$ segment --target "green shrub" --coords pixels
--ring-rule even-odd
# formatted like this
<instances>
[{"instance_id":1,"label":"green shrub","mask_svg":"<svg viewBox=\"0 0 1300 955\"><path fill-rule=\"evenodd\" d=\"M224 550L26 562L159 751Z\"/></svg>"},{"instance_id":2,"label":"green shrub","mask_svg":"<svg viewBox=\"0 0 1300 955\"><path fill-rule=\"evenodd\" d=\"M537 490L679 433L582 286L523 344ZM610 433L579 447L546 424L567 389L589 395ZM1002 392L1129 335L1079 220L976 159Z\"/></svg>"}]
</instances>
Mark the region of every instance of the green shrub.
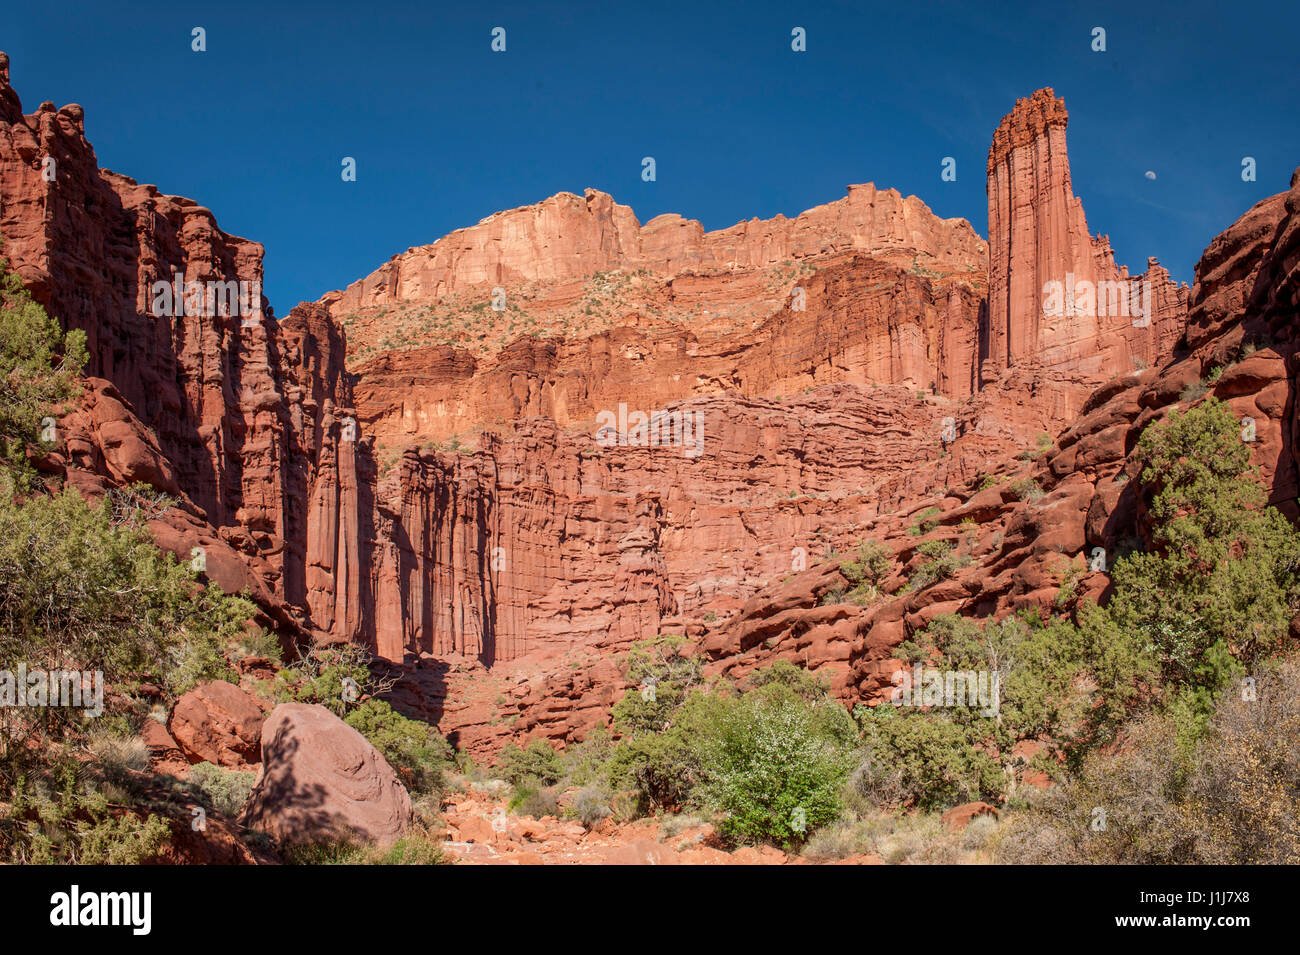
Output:
<instances>
[{"instance_id":1,"label":"green shrub","mask_svg":"<svg viewBox=\"0 0 1300 955\"><path fill-rule=\"evenodd\" d=\"M931 540L918 545L917 552L925 559L914 571L908 581L908 589L914 591L923 589L940 580L948 579L955 575L957 571L971 563L971 558L967 555L960 555L949 541Z\"/></svg>"},{"instance_id":2,"label":"green shrub","mask_svg":"<svg viewBox=\"0 0 1300 955\"><path fill-rule=\"evenodd\" d=\"M1145 431L1137 447L1145 465L1140 478L1150 497L1149 510L1153 520L1151 549L1116 560L1112 575L1116 594L1106 609L1109 622L1093 616L1111 661L1119 660L1128 670L1108 677L1128 677L1120 686L1137 687L1160 704L1182 711L1194 736L1200 729L1221 686L1281 647L1300 602L1300 533L1267 500L1250 467L1250 452L1240 438L1240 426L1228 407L1212 397L1186 412L1175 411Z\"/></svg>"},{"instance_id":3,"label":"green shrub","mask_svg":"<svg viewBox=\"0 0 1300 955\"><path fill-rule=\"evenodd\" d=\"M1149 549L1116 556L1111 573L1114 592L1106 607L1082 602L1072 618L1008 620L992 625L942 616L899 648L899 658L951 670L988 669L1001 673L1001 704L996 722L961 706L930 713L876 707L866 728L873 754L872 772L854 775L878 802L935 807L972 798L997 799L1026 764L1011 753L1019 740L1047 742L1036 765L1063 780L1036 818L1057 822L1037 827L1054 839L1040 857L1070 852L1069 858L1179 861L1209 837L1175 832L1171 819L1192 810L1190 754L1204 749L1222 721L1214 709L1223 689L1282 649L1300 601L1300 534L1264 501L1234 415L1214 397L1147 427L1138 445L1141 487L1152 521ZM1092 836L1076 810L1090 800L1120 800L1130 808L1115 818L1110 836L1122 850ZM1248 764L1266 749L1262 741L1238 752L1237 763ZM1238 830L1221 845L1247 845L1251 841ZM1280 789L1267 806L1287 806L1289 797ZM1143 764L1121 762L1128 750L1142 754ZM1275 817L1262 801L1255 808L1261 821ZM1270 836L1277 845L1289 845L1283 829ZM1066 809L1052 810L1052 800L1073 800ZM1238 809L1247 797L1233 796Z\"/></svg>"},{"instance_id":4,"label":"green shrub","mask_svg":"<svg viewBox=\"0 0 1300 955\"><path fill-rule=\"evenodd\" d=\"M380 752L397 773L408 790L414 794L441 792L444 785L444 772L452 758L452 750L448 743L428 724L407 718L398 713L386 702L372 698L360 704L345 717L345 722L363 734Z\"/></svg>"},{"instance_id":5,"label":"green shrub","mask_svg":"<svg viewBox=\"0 0 1300 955\"><path fill-rule=\"evenodd\" d=\"M576 793L567 814L578 821L587 829L592 829L613 813L610 807L611 794L602 788L594 787L585 787Z\"/></svg>"},{"instance_id":6,"label":"green shrub","mask_svg":"<svg viewBox=\"0 0 1300 955\"><path fill-rule=\"evenodd\" d=\"M1005 776L994 758L980 746L985 728L961 723L945 711L901 710L885 703L870 709L863 708L865 736L869 754L853 775L858 794L873 804L887 807L892 805L929 811L977 800L998 800L1005 786Z\"/></svg>"},{"instance_id":7,"label":"green shrub","mask_svg":"<svg viewBox=\"0 0 1300 955\"><path fill-rule=\"evenodd\" d=\"M421 866L450 864L442 848L440 837L435 833L418 831L397 839L388 849L373 850L365 860L365 864L386 865L410 865Z\"/></svg>"},{"instance_id":8,"label":"green shrub","mask_svg":"<svg viewBox=\"0 0 1300 955\"><path fill-rule=\"evenodd\" d=\"M809 834L839 817L842 807L841 790L851 768L851 749L857 735L845 710L828 699L813 704L800 699L766 700L757 694L738 698L724 713L712 738L707 741L706 792L709 802L725 814L719 828L724 834L737 839L771 841L788 847L803 843Z\"/></svg>"},{"instance_id":9,"label":"green shrub","mask_svg":"<svg viewBox=\"0 0 1300 955\"><path fill-rule=\"evenodd\" d=\"M853 587L853 596L860 596L864 599L872 599L878 595L881 585L893 570L894 562L892 551L886 546L875 540L864 540L859 545L856 559L840 563L840 571Z\"/></svg>"},{"instance_id":10,"label":"green shrub","mask_svg":"<svg viewBox=\"0 0 1300 955\"><path fill-rule=\"evenodd\" d=\"M627 677L633 688L622 697L612 710L612 717L615 728L625 734L662 730L666 726L674 709L681 703L688 691L700 683L701 664L697 658L686 653L686 642L682 636L665 635L635 643L629 651L627 662Z\"/></svg>"},{"instance_id":11,"label":"green shrub","mask_svg":"<svg viewBox=\"0 0 1300 955\"><path fill-rule=\"evenodd\" d=\"M829 698L829 687L825 678L799 667L785 660L778 660L770 666L753 671L746 679L744 689L750 699L759 699L769 702L802 701L808 703L821 703Z\"/></svg>"},{"instance_id":12,"label":"green shrub","mask_svg":"<svg viewBox=\"0 0 1300 955\"><path fill-rule=\"evenodd\" d=\"M26 462L26 449L41 450L42 417L53 416L78 390L77 373L86 358L81 332L64 334L0 261L0 429L0 659L36 669L100 672L107 686L100 725L116 729L89 733L80 711L72 707L12 708L0 722L0 856L19 862L135 863L152 858L170 834L169 821L151 811L143 746L128 733L147 705L131 695L146 680L175 695L202 679L231 675L223 652L241 633L256 607L249 601L223 594L215 584L199 588L190 570L159 550L144 527L171 503L167 497L143 485L114 489L97 505L88 504L72 488L52 493Z\"/></svg>"},{"instance_id":13,"label":"green shrub","mask_svg":"<svg viewBox=\"0 0 1300 955\"><path fill-rule=\"evenodd\" d=\"M255 609L249 601L224 595L214 583L198 589L189 570L158 550L145 530L112 524L107 505L91 506L70 489L51 495L35 493L21 498L4 489L0 474L0 659L25 662L29 669L101 671L106 681L126 688L145 678L160 683L175 695L202 679L232 676L221 650L235 638ZM48 744L84 734L86 724L72 708L49 707L40 712L19 710L0 729L0 798L19 774L39 771ZM107 707L126 705L118 695L106 694Z\"/></svg>"},{"instance_id":14,"label":"green shrub","mask_svg":"<svg viewBox=\"0 0 1300 955\"><path fill-rule=\"evenodd\" d=\"M377 679L370 670L371 655L363 648L351 643L311 647L290 666L277 672L268 689L273 698L281 702L297 702L323 705L342 719L366 696L382 696L396 683L392 678Z\"/></svg>"},{"instance_id":15,"label":"green shrub","mask_svg":"<svg viewBox=\"0 0 1300 955\"><path fill-rule=\"evenodd\" d=\"M229 664L224 646L216 640L199 640L168 648L172 665L166 681L168 689L175 695L179 696L203 682L217 680L239 684L239 673Z\"/></svg>"},{"instance_id":16,"label":"green shrub","mask_svg":"<svg viewBox=\"0 0 1300 955\"><path fill-rule=\"evenodd\" d=\"M283 860L290 865L441 865L450 864L442 849L440 833L416 825L412 830L386 847L371 846L347 839L332 840L287 846L281 852Z\"/></svg>"},{"instance_id":17,"label":"green shrub","mask_svg":"<svg viewBox=\"0 0 1300 955\"><path fill-rule=\"evenodd\" d=\"M922 536L937 527L939 523L938 519L942 513L940 508L932 506L924 509L915 515L913 524L907 529L912 536Z\"/></svg>"},{"instance_id":18,"label":"green shrub","mask_svg":"<svg viewBox=\"0 0 1300 955\"><path fill-rule=\"evenodd\" d=\"M549 816L558 818L561 814L559 803L559 793L555 787L538 785L535 778L527 778L517 783L514 795L509 802L510 809L521 815L526 815L538 819Z\"/></svg>"},{"instance_id":19,"label":"green shrub","mask_svg":"<svg viewBox=\"0 0 1300 955\"><path fill-rule=\"evenodd\" d=\"M187 782L200 791L214 810L227 817L234 818L242 811L250 796L257 777L256 772L224 768L208 762L203 762L192 766L189 770Z\"/></svg>"},{"instance_id":20,"label":"green shrub","mask_svg":"<svg viewBox=\"0 0 1300 955\"><path fill-rule=\"evenodd\" d=\"M562 777L571 785L582 786L606 786L608 782L608 763L616 745L604 725L597 725L581 742L567 746L563 758L564 769Z\"/></svg>"},{"instance_id":21,"label":"green shrub","mask_svg":"<svg viewBox=\"0 0 1300 955\"><path fill-rule=\"evenodd\" d=\"M697 691L684 699L682 703L665 717L664 729L642 731L621 740L611 756L609 767L611 783L616 789L633 792L638 812L675 812L696 804L707 763L706 744L731 701L719 694Z\"/></svg>"},{"instance_id":22,"label":"green shrub","mask_svg":"<svg viewBox=\"0 0 1300 955\"><path fill-rule=\"evenodd\" d=\"M259 627L257 630L246 634L238 641L237 648L240 658L247 657L265 658L277 665L283 665L283 649L279 637L275 634Z\"/></svg>"},{"instance_id":23,"label":"green shrub","mask_svg":"<svg viewBox=\"0 0 1300 955\"><path fill-rule=\"evenodd\" d=\"M820 606L829 606L845 602L848 593L844 587L834 587L824 592L819 601Z\"/></svg>"},{"instance_id":24,"label":"green shrub","mask_svg":"<svg viewBox=\"0 0 1300 955\"><path fill-rule=\"evenodd\" d=\"M542 738L535 738L522 749L512 742L507 744L497 756L496 767L499 777L517 786L527 780L535 780L545 786L555 785L564 775L563 760L552 745Z\"/></svg>"},{"instance_id":25,"label":"green shrub","mask_svg":"<svg viewBox=\"0 0 1300 955\"><path fill-rule=\"evenodd\" d=\"M24 489L32 473L26 458L27 445L44 448L42 418L58 413L61 406L79 393L80 385L77 377L87 359L85 333L79 330L63 333L58 323L25 290L18 275L10 271L8 261L0 257L0 367L6 370L0 378L0 460Z\"/></svg>"},{"instance_id":26,"label":"green shrub","mask_svg":"<svg viewBox=\"0 0 1300 955\"><path fill-rule=\"evenodd\" d=\"M0 847L11 863L40 864L134 865L153 859L171 834L167 820L155 814L111 809L106 793L78 775L82 772L74 763L65 761L50 769L34 783L22 777L13 785L11 805L0 821Z\"/></svg>"},{"instance_id":27,"label":"green shrub","mask_svg":"<svg viewBox=\"0 0 1300 955\"><path fill-rule=\"evenodd\" d=\"M249 601L224 595L215 584L196 590L191 571L157 549L149 535L138 529L112 526L106 506L90 506L71 489L52 495L35 494L15 501L10 494L0 494L0 657L52 669L76 663L79 669L101 670L119 678L133 673L160 674L176 692L226 666L221 650L233 640L256 609Z\"/></svg>"},{"instance_id":28,"label":"green shrub","mask_svg":"<svg viewBox=\"0 0 1300 955\"><path fill-rule=\"evenodd\" d=\"M1010 488L1014 496L1021 501L1035 501L1043 498L1046 494L1035 479L1026 478L1013 483Z\"/></svg>"}]
</instances>

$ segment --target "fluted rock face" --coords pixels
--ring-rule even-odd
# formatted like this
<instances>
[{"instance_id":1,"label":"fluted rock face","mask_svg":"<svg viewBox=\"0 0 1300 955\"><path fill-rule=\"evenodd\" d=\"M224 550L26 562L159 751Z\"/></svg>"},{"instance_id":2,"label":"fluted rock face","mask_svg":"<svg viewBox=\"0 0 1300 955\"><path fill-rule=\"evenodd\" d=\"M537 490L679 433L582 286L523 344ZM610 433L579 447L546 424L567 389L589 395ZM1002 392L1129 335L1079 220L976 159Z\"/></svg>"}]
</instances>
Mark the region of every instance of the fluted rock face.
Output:
<instances>
[{"instance_id":1,"label":"fluted rock face","mask_svg":"<svg viewBox=\"0 0 1300 955\"><path fill-rule=\"evenodd\" d=\"M356 496L351 447L340 449L340 421L350 401L341 335L324 311L307 308L277 322L261 295L263 247L220 231L210 211L187 199L161 195L156 189L100 168L85 135L81 107L44 105L26 116L4 70L0 72L0 228L4 255L32 293L67 327L86 330L90 357L87 374L113 382L110 388L90 387L84 408L66 422L67 443L46 462L50 467L102 473L117 483L140 479L185 496L185 513L173 512L158 539L187 558L193 547L213 548L210 575L226 572L226 583L242 578L221 555L229 551L256 571L254 590L280 620L317 628L303 608L327 621L324 628L356 633L356 622L332 608L340 582L356 578ZM86 476L82 485L92 493L97 483Z\"/></svg>"},{"instance_id":2,"label":"fluted rock face","mask_svg":"<svg viewBox=\"0 0 1300 955\"><path fill-rule=\"evenodd\" d=\"M856 511L876 508L898 471L940 458L939 413L899 386L871 392L831 384L788 401L749 399L734 394L694 399L667 409L694 417L701 450L694 456L681 447L600 447L592 435L563 431L546 418L529 422L507 441L493 437L474 455L407 451L390 480L396 486L381 509L376 568L378 649L391 660L418 653L471 655L490 665L540 651L555 656L572 647L623 646L656 632L668 618L696 617L707 607L737 606L766 579L787 574L797 563L795 549L818 550L843 537Z\"/></svg>"},{"instance_id":3,"label":"fluted rock face","mask_svg":"<svg viewBox=\"0 0 1300 955\"><path fill-rule=\"evenodd\" d=\"M1079 416L1034 463L1003 462L1004 480L992 486L972 482L954 486L946 499L911 496L907 510L867 518L860 531L890 544L901 580L917 569L919 545L929 539L947 541L971 561L954 579L862 609L851 605L822 606L822 596L845 583L835 564L826 563L760 590L731 618L712 628L701 644L713 671L737 677L782 658L822 671L847 704L880 700L893 688L889 675L907 666L895 656L898 646L940 614L995 615L1054 602L1070 567L1079 568L1145 531L1138 476L1144 464L1135 448L1145 427L1191 402L1187 385L1206 381L1211 394L1227 404L1249 437L1253 462L1274 506L1296 519L1300 420L1294 400L1296 357L1300 344L1300 178L1298 169L1288 192L1261 201L1211 243L1197 266L1187 329L1188 352L1164 366L1117 376L1090 395ZM920 509L933 506L942 512L933 531L919 539L906 531ZM1081 592L1094 601L1108 584L1105 574L1089 573L1080 580ZM1007 478L1035 482L1046 494L1021 501ZM949 449L952 456L963 456L966 434Z\"/></svg>"},{"instance_id":4,"label":"fluted rock face","mask_svg":"<svg viewBox=\"0 0 1300 955\"><path fill-rule=\"evenodd\" d=\"M1017 362L1033 359L1050 368L1063 368L1099 378L1157 364L1168 358L1181 333L1187 305L1187 288L1170 283L1167 271L1149 258L1147 272L1131 278L1126 267L1116 267L1107 237L1091 237L1080 199L1073 194L1066 145L1067 114L1064 102L1049 87L1018 101L996 130L988 161L989 255L988 290L989 299L988 378Z\"/></svg>"},{"instance_id":5,"label":"fluted rock face","mask_svg":"<svg viewBox=\"0 0 1300 955\"><path fill-rule=\"evenodd\" d=\"M866 185L794 219L753 220L715 233L674 215L639 224L630 210L594 190L508 211L395 259L371 276L277 320L261 297L262 247L222 232L203 207L98 168L75 105L24 115L0 55L0 235L23 282L68 326L87 330L92 358L82 402L59 423L58 447L36 463L93 498L140 480L180 498L148 524L161 545L185 557L201 547L208 578L256 597L266 624L300 637L362 642L405 670L394 697L473 751L487 754L513 736L579 740L626 690L617 655L635 640L677 631L695 640L713 672L736 676L780 658L826 673L845 702L873 699L887 685L897 644L940 612L1002 613L1055 600L1064 566L1092 547L1108 548L1136 525L1132 449L1142 428L1179 401L1184 387L1222 366L1212 390L1256 424L1255 459L1278 504L1294 512L1299 421L1292 400L1300 236L1297 189L1259 204L1207 248L1190 295L1153 262L1138 280L1140 314L1099 314L1097 290L1130 277L1089 229L1069 181L1064 104L1047 89L1021 101L997 130L989 160L989 246L962 220L939 220L918 199ZM865 608L833 600L841 557L868 536L892 546L900 581L920 564L919 543L940 537L972 560L954 578ZM256 321L199 309L156 315L155 282L256 285ZM925 508L941 511L939 526L920 537L912 531ZM1061 283L1061 315L1044 307L1051 282ZM1040 498L1014 489L1031 478L1047 493Z\"/></svg>"}]
</instances>

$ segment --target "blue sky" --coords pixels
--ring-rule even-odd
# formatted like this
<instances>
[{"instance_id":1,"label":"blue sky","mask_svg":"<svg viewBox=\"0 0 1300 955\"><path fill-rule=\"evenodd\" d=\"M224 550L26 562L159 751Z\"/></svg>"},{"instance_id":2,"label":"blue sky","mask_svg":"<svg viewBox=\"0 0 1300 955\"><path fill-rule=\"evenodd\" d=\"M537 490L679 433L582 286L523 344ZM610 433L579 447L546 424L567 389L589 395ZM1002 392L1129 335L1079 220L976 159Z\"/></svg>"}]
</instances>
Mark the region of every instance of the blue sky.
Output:
<instances>
[{"instance_id":1,"label":"blue sky","mask_svg":"<svg viewBox=\"0 0 1300 955\"><path fill-rule=\"evenodd\" d=\"M265 243L268 294L278 313L369 273L393 255L502 210L594 186L632 207L641 221L676 211L716 230L755 216L789 215L841 197L847 184L869 181L922 197L939 215L966 217L986 236L985 164L991 133L1016 98L1050 85L1067 101L1073 184L1094 232L1109 233L1119 261L1138 271L1155 254L1177 278L1191 282L1195 262L1209 241L1257 200L1284 189L1300 159L1299 4L1171 4L1159 11L1137 3L1040 4L680 3L257 3L8 3L0 14L0 48L10 53L13 82L29 112L44 100L82 103L100 164L211 207L225 230ZM957 182L939 180L944 156L957 158ZM791 52L791 28L807 30L807 52ZM657 182L641 181L643 156L656 157ZM193 26L207 29L207 52L191 51ZM489 49L494 26L506 27L506 53ZM1257 159L1257 182L1240 179L1243 156ZM339 177L344 155L357 159L357 182ZM1107 29L1105 54L1089 48L1096 25Z\"/></svg>"}]
</instances>

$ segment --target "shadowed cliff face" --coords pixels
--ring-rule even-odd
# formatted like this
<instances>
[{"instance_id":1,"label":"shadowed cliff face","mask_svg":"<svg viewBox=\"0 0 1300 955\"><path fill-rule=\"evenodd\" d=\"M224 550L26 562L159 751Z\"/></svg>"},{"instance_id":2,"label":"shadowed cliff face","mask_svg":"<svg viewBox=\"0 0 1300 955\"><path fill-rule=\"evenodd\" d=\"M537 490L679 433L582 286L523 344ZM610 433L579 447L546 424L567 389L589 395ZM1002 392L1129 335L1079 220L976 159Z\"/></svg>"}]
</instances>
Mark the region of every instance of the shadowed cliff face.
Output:
<instances>
[{"instance_id":1,"label":"shadowed cliff face","mask_svg":"<svg viewBox=\"0 0 1300 955\"><path fill-rule=\"evenodd\" d=\"M93 494L111 484L142 480L185 497L184 507L154 529L161 543L188 561L194 548L202 547L209 574L229 589L250 588L277 622L294 629L360 636L360 620L337 605L351 593L350 608L362 605L351 582L360 577L357 547L355 470L356 444L343 441L341 421L351 413L342 336L323 311L307 308L277 322L261 297L262 246L221 232L209 211L187 199L160 195L155 188L98 168L93 150L84 137L81 107L45 104L26 116L8 81L7 58L0 74L0 228L6 256L37 299L67 326L87 331L91 385L85 408L61 424L61 448L42 463Z\"/></svg>"},{"instance_id":2,"label":"shadowed cliff face","mask_svg":"<svg viewBox=\"0 0 1300 955\"><path fill-rule=\"evenodd\" d=\"M137 480L183 496L182 505L151 525L160 543L188 560L201 547L208 577L254 594L270 623L290 636L362 642L407 669L395 699L472 749L492 749L513 734L576 739L605 718L624 686L613 655L636 640L673 630L692 636L717 670L738 673L779 658L826 671L846 702L876 694L899 641L940 612L999 613L1055 598L1066 565L1135 531L1139 508L1119 476L1140 430L1178 400L1183 385L1224 364L1213 391L1257 421L1256 459L1280 503L1296 496L1289 354L1296 295L1296 190L1259 204L1207 249L1193 290L1174 286L1154 262L1138 280L1140 314L1112 314L1076 292L1131 280L1102 239L1092 237L1069 181L1064 104L1048 89L1018 103L997 130L989 160L990 240L986 246L966 221L938 219L920 200L866 185L794 219L755 220L713 233L673 215L638 224L630 209L593 190L510 211L396 258L372 275L278 320L260 296L262 247L223 233L205 208L98 168L75 105L24 115L0 62L0 236L23 281L67 326L87 329L92 357L85 400L59 424L60 446L38 463L93 496ZM904 573L927 537L951 540L972 562L952 579L868 608L822 600L843 583L836 558L870 535L889 543ZM242 283L257 290L252 315L157 305L159 283ZM925 508L939 508L938 526L918 538L907 531ZM1069 302L1055 315L1045 292L1059 279ZM1033 480L1046 495L1023 501L1015 482ZM1273 341L1242 357L1245 338Z\"/></svg>"}]
</instances>

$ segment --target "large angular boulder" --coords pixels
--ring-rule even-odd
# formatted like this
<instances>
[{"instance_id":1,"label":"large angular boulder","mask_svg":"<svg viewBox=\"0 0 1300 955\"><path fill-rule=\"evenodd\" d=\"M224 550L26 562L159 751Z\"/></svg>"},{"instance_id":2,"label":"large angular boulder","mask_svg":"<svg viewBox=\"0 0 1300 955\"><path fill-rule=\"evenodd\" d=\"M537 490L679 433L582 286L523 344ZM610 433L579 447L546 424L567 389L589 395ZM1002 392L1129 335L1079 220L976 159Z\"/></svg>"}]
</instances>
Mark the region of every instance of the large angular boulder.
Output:
<instances>
[{"instance_id":1,"label":"large angular boulder","mask_svg":"<svg viewBox=\"0 0 1300 955\"><path fill-rule=\"evenodd\" d=\"M321 705L288 703L279 705L271 712L262 727L262 770L242 817L248 827L270 834L284 844L351 838L382 844L390 843L408 830L412 820L412 803L394 770L366 738Z\"/></svg>"},{"instance_id":2,"label":"large angular boulder","mask_svg":"<svg viewBox=\"0 0 1300 955\"><path fill-rule=\"evenodd\" d=\"M173 709L168 722L168 729L177 746L192 763L208 762L227 767L243 767L260 761L262 726L264 714L256 696L226 681L218 680L201 684L181 697Z\"/></svg>"}]
</instances>

